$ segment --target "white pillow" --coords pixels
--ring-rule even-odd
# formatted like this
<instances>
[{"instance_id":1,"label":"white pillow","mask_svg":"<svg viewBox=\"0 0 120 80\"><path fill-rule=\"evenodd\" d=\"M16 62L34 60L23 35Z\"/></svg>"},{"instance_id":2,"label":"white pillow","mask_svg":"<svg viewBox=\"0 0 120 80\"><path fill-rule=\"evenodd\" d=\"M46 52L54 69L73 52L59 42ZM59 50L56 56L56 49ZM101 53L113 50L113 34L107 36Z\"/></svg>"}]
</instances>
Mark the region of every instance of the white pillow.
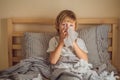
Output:
<instances>
[{"instance_id":1,"label":"white pillow","mask_svg":"<svg viewBox=\"0 0 120 80\"><path fill-rule=\"evenodd\" d=\"M55 32L51 32L47 33L48 32L41 33L27 32L24 34L23 43L23 53L25 54L25 58L31 57L38 56L46 57L47 56L46 51L48 47L49 41L52 37L56 35L56 33Z\"/></svg>"},{"instance_id":2,"label":"white pillow","mask_svg":"<svg viewBox=\"0 0 120 80\"><path fill-rule=\"evenodd\" d=\"M97 42L96 37L96 26L90 26L92 27L81 28L83 29L78 29L77 31L79 35L78 36L83 39L86 45L88 52L88 61L93 64L94 67L98 67L101 63L97 49L97 45L96 42L97 44L96 40Z\"/></svg>"}]
</instances>

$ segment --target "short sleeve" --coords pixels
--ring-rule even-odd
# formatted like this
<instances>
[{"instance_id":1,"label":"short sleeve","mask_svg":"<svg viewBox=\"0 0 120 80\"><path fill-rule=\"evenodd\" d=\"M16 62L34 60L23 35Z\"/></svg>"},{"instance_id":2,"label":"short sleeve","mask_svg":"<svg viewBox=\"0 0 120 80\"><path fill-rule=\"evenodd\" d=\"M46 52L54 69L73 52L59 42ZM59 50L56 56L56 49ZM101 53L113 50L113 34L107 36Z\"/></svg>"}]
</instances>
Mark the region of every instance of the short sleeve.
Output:
<instances>
[{"instance_id":1,"label":"short sleeve","mask_svg":"<svg viewBox=\"0 0 120 80\"><path fill-rule=\"evenodd\" d=\"M78 38L77 41L77 43L80 49L81 49L85 52L88 53L88 51L86 47L85 43L82 39Z\"/></svg>"},{"instance_id":2,"label":"short sleeve","mask_svg":"<svg viewBox=\"0 0 120 80\"><path fill-rule=\"evenodd\" d=\"M48 53L55 50L56 46L56 41L55 37L54 37L50 39L49 44L47 51Z\"/></svg>"}]
</instances>

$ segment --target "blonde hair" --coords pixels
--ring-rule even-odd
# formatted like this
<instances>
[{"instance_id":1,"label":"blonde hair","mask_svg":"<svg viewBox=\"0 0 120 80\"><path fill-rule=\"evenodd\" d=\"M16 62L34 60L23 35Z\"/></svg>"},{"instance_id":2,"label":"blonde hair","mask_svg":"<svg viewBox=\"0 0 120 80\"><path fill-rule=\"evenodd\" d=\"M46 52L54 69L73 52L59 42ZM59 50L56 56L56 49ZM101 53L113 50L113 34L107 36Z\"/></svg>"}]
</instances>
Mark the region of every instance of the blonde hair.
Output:
<instances>
[{"instance_id":1,"label":"blonde hair","mask_svg":"<svg viewBox=\"0 0 120 80\"><path fill-rule=\"evenodd\" d=\"M76 16L74 12L70 10L64 10L60 12L56 18L55 25L56 30L59 32L59 29L60 25L66 17L68 17L73 20L75 21L75 30L77 27L77 20Z\"/></svg>"}]
</instances>

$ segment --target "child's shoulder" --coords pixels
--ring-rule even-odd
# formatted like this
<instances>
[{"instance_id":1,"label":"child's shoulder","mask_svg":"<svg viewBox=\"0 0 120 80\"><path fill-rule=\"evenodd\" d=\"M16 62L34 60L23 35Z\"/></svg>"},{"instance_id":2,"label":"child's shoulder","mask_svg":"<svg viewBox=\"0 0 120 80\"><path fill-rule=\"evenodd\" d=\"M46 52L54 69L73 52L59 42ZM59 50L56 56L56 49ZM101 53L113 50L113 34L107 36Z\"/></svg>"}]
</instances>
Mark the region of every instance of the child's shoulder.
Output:
<instances>
[{"instance_id":1,"label":"child's shoulder","mask_svg":"<svg viewBox=\"0 0 120 80\"><path fill-rule=\"evenodd\" d=\"M60 37L58 36L55 36L51 37L51 39L55 39Z\"/></svg>"},{"instance_id":2,"label":"child's shoulder","mask_svg":"<svg viewBox=\"0 0 120 80\"><path fill-rule=\"evenodd\" d=\"M77 43L85 43L85 41L81 38L77 38Z\"/></svg>"},{"instance_id":3,"label":"child's shoulder","mask_svg":"<svg viewBox=\"0 0 120 80\"><path fill-rule=\"evenodd\" d=\"M59 36L54 36L49 40L52 41L57 41L59 38Z\"/></svg>"}]
</instances>

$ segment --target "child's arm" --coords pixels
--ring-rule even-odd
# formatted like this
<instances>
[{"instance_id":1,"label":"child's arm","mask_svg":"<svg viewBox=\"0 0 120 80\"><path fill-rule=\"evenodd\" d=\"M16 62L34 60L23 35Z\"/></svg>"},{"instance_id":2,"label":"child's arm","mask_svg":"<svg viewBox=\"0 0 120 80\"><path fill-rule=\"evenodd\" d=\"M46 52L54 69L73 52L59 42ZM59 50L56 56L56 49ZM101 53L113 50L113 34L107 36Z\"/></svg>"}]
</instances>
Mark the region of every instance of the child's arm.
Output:
<instances>
[{"instance_id":1,"label":"child's arm","mask_svg":"<svg viewBox=\"0 0 120 80\"><path fill-rule=\"evenodd\" d=\"M76 54L78 58L83 59L87 61L88 61L88 57L86 53L87 52L85 52L81 49L79 47L76 43L77 42L73 42L73 48L75 52L75 54Z\"/></svg>"},{"instance_id":2,"label":"child's arm","mask_svg":"<svg viewBox=\"0 0 120 80\"><path fill-rule=\"evenodd\" d=\"M50 53L50 57L49 58L51 64L56 64L60 57L62 49L64 45L64 39L67 35L66 29L64 27L60 29L60 36L58 45L55 50Z\"/></svg>"},{"instance_id":3,"label":"child's arm","mask_svg":"<svg viewBox=\"0 0 120 80\"><path fill-rule=\"evenodd\" d=\"M49 59L51 64L56 64L60 57L61 51L64 44L63 43L59 43L55 50L54 51L50 53L50 55Z\"/></svg>"}]
</instances>

